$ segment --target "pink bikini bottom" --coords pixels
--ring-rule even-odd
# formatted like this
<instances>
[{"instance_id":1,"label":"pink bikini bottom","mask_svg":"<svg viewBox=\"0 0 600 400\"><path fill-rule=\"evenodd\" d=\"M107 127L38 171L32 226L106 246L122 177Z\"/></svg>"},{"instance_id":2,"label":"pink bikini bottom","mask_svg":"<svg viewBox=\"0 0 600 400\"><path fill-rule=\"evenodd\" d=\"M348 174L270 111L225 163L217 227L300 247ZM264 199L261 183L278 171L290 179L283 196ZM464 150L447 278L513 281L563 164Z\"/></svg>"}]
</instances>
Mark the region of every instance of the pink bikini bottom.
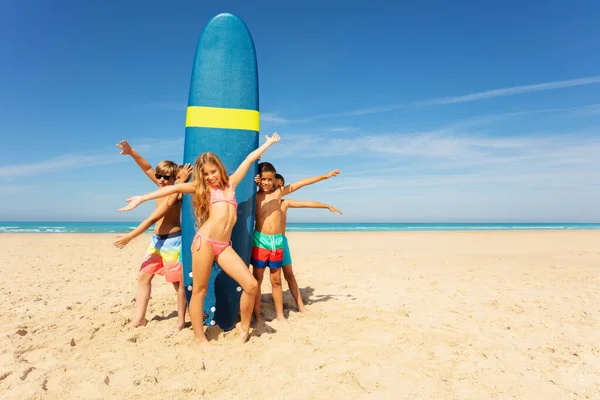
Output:
<instances>
[{"instance_id":1,"label":"pink bikini bottom","mask_svg":"<svg viewBox=\"0 0 600 400\"><path fill-rule=\"evenodd\" d=\"M202 236L197 232L193 240L192 246L192 252L199 251L201 246L201 239L204 238L211 246L213 250L215 257L219 256L226 248L232 244L232 241L227 242L223 242L212 240Z\"/></svg>"}]
</instances>

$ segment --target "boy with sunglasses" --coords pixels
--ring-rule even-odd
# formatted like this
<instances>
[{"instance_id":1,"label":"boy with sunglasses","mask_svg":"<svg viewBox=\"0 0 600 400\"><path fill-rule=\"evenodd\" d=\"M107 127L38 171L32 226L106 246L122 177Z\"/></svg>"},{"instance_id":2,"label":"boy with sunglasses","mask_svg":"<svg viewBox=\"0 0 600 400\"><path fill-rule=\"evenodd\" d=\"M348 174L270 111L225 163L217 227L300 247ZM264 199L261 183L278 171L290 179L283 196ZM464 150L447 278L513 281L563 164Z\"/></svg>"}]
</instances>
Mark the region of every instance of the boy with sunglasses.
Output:
<instances>
[{"instance_id":1,"label":"boy with sunglasses","mask_svg":"<svg viewBox=\"0 0 600 400\"><path fill-rule=\"evenodd\" d=\"M134 327L144 326L148 322L145 317L150 297L152 278L157 274L165 276L166 281L172 283L177 293L178 320L175 331L183 330L185 323L186 298L184 289L181 262L181 224L180 220L181 206L181 194L174 195L156 200L156 208L152 214L135 229L127 234L120 237L114 244L117 248L123 248L130 241L148 229L155 223L155 235L151 236L150 244L144 256L138 275L138 285L136 299L136 314L131 323ZM166 160L159 162L155 169L136 151L124 140L116 145L122 150L120 154L125 155L130 155L143 172L159 187L163 187L177 183L186 182L191 173L191 166L187 164L181 167L172 161Z\"/></svg>"}]
</instances>

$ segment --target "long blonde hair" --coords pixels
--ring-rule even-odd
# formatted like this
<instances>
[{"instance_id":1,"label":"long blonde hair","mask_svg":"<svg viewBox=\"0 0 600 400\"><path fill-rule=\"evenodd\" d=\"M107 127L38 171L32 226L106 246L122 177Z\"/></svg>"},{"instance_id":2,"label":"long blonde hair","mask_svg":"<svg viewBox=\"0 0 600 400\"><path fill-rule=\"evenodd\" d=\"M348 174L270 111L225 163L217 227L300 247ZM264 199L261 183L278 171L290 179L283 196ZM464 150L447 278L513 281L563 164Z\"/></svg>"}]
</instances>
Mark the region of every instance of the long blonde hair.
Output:
<instances>
[{"instance_id":1,"label":"long blonde hair","mask_svg":"<svg viewBox=\"0 0 600 400\"><path fill-rule=\"evenodd\" d=\"M196 184L195 191L193 195L192 202L196 219L196 224L198 227L208 220L210 212L210 189L204 180L203 167L208 164L212 164L216 166L220 174L222 184L229 185L229 177L222 162L216 154L209 152L200 154L195 162L193 169L193 174Z\"/></svg>"}]
</instances>

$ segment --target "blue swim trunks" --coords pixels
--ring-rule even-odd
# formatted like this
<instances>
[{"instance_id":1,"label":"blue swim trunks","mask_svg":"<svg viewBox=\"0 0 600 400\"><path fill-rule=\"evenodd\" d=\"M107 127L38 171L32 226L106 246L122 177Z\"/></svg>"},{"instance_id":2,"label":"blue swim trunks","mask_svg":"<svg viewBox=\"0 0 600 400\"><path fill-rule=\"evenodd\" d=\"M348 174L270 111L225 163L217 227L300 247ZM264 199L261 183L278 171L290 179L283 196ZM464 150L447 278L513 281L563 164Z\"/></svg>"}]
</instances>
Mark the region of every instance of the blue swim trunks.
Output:
<instances>
[{"instance_id":1,"label":"blue swim trunks","mask_svg":"<svg viewBox=\"0 0 600 400\"><path fill-rule=\"evenodd\" d=\"M254 231L253 238L250 263L256 268L262 269L268 267L272 269L282 268L283 250L283 234L266 234L258 231Z\"/></svg>"},{"instance_id":2,"label":"blue swim trunks","mask_svg":"<svg viewBox=\"0 0 600 400\"><path fill-rule=\"evenodd\" d=\"M283 239L283 255L282 266L287 266L292 264L292 260L287 238L284 234Z\"/></svg>"}]
</instances>

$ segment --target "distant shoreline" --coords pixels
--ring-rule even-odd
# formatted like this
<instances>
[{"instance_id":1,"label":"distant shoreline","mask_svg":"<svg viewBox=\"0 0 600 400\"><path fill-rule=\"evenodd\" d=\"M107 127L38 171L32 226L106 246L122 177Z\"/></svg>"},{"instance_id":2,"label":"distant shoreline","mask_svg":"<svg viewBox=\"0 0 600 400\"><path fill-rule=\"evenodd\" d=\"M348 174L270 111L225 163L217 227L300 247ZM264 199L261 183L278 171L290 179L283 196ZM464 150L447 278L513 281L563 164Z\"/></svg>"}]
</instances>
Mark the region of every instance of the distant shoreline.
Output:
<instances>
[{"instance_id":1,"label":"distant shoreline","mask_svg":"<svg viewBox=\"0 0 600 400\"><path fill-rule=\"evenodd\" d=\"M404 232L480 232L503 231L593 231L600 230L600 223L383 223L379 222L369 223L327 223L323 222L315 223L308 223L288 223L286 232L291 233L369 233L376 232L381 233ZM138 222L0 222L0 234L29 233L52 233L121 234L136 229ZM146 232L154 232L152 228Z\"/></svg>"},{"instance_id":2,"label":"distant shoreline","mask_svg":"<svg viewBox=\"0 0 600 400\"><path fill-rule=\"evenodd\" d=\"M299 231L286 232L286 236L324 236L356 236L360 235L369 236L405 236L426 235L430 236L437 235L463 235L476 234L480 235L531 234L554 234L558 233L571 234L579 234L583 233L596 234L600 235L600 229L541 229L539 230L491 230L433 231L332 231L309 231L297 232ZM92 232L25 232L0 232L0 237L13 236L63 236L92 235L101 237L106 236L114 237L120 233ZM154 232L148 231L140 235L150 237Z\"/></svg>"}]
</instances>

